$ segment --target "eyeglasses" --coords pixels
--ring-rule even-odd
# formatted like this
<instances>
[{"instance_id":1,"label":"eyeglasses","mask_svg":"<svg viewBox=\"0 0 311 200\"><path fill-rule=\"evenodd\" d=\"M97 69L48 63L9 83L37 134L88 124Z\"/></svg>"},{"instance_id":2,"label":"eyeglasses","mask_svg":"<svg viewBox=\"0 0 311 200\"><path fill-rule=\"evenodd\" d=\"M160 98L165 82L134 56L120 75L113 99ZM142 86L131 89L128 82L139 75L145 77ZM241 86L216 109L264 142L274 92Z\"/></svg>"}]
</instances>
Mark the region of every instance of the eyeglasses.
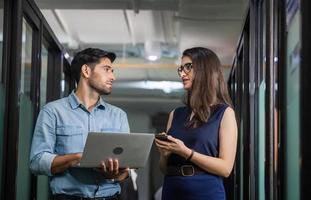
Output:
<instances>
[{"instance_id":1,"label":"eyeglasses","mask_svg":"<svg viewBox=\"0 0 311 200\"><path fill-rule=\"evenodd\" d=\"M189 74L192 68L192 63L185 63L185 64L180 66L180 67L177 68L178 75L181 76L182 72L186 73L184 74Z\"/></svg>"}]
</instances>

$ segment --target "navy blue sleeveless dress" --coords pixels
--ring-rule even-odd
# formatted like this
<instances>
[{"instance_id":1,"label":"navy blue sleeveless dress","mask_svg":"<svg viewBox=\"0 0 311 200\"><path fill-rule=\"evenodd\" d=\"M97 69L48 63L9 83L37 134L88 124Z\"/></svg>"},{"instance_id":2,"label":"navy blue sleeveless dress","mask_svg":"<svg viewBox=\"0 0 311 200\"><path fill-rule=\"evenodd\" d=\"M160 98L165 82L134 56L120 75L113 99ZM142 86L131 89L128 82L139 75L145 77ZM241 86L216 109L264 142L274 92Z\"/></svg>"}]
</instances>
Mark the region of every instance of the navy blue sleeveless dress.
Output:
<instances>
[{"instance_id":1,"label":"navy blue sleeveless dress","mask_svg":"<svg viewBox=\"0 0 311 200\"><path fill-rule=\"evenodd\" d=\"M228 105L224 104L220 104L215 106L208 122L197 128L191 129L186 129L184 126L191 112L190 107L180 107L175 110L171 127L167 133L183 141L185 145L199 153L214 157L219 157L219 128L222 117ZM165 176L162 193L162 200L225 200L226 198L222 177L206 172L207 173L190 176ZM193 164L189 161L187 161L182 157L172 153L168 159L167 165L181 167L179 166Z\"/></svg>"}]
</instances>

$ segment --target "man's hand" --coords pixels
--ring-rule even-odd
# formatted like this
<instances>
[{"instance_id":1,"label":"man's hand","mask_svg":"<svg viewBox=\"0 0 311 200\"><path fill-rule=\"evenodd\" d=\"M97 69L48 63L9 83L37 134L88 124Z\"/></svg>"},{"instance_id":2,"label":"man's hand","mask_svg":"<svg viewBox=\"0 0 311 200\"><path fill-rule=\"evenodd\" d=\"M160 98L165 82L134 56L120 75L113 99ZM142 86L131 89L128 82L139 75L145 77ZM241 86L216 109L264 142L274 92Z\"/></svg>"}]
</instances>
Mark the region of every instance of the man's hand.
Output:
<instances>
[{"instance_id":1,"label":"man's hand","mask_svg":"<svg viewBox=\"0 0 311 200\"><path fill-rule=\"evenodd\" d=\"M119 168L119 164L118 159L108 159L107 163L107 167L104 161L101 161L100 165L97 169L96 167L96 171L103 173L104 177L107 179L116 179L117 181L121 181L128 177L129 175L129 168Z\"/></svg>"},{"instance_id":2,"label":"man's hand","mask_svg":"<svg viewBox=\"0 0 311 200\"><path fill-rule=\"evenodd\" d=\"M75 153L77 154L73 154L73 160L71 160L70 164L70 168L71 167L77 166L80 162L82 158L82 153Z\"/></svg>"}]
</instances>

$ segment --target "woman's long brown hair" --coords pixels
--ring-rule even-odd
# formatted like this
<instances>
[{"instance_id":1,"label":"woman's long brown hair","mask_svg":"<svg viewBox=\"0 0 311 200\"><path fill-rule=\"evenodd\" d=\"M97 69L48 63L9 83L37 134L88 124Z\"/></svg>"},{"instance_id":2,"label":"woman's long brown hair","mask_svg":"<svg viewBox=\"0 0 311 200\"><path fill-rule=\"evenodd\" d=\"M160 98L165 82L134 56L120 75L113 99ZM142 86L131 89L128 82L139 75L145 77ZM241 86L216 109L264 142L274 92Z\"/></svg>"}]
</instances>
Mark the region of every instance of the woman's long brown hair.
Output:
<instances>
[{"instance_id":1,"label":"woman's long brown hair","mask_svg":"<svg viewBox=\"0 0 311 200\"><path fill-rule=\"evenodd\" d=\"M221 65L220 61L218 57L214 52L209 49L201 47L193 47L195 48L186 49L183 53L183 57L188 56L192 61L193 71L194 77L191 88L188 92L186 101L186 105L193 111L194 115L190 121L190 114L187 121L185 125L188 128L194 128L198 127L207 122L211 115L213 111L213 106L220 104L226 104L232 107L232 103L228 92L227 85L224 79L223 75L221 71Z\"/></svg>"}]
</instances>

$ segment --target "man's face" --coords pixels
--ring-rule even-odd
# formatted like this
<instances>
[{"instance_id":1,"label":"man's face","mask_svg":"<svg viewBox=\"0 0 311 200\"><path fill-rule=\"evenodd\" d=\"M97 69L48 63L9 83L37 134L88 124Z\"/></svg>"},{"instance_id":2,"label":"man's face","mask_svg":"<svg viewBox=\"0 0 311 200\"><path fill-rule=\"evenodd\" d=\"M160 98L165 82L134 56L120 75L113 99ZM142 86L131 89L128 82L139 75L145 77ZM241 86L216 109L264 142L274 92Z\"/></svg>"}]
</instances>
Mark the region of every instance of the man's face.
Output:
<instances>
[{"instance_id":1,"label":"man's face","mask_svg":"<svg viewBox=\"0 0 311 200\"><path fill-rule=\"evenodd\" d=\"M111 93L112 89L112 84L115 79L115 77L114 75L111 60L105 57L100 59L100 63L96 64L94 67L94 68L91 73L89 80L89 86L101 95L107 95Z\"/></svg>"}]
</instances>

